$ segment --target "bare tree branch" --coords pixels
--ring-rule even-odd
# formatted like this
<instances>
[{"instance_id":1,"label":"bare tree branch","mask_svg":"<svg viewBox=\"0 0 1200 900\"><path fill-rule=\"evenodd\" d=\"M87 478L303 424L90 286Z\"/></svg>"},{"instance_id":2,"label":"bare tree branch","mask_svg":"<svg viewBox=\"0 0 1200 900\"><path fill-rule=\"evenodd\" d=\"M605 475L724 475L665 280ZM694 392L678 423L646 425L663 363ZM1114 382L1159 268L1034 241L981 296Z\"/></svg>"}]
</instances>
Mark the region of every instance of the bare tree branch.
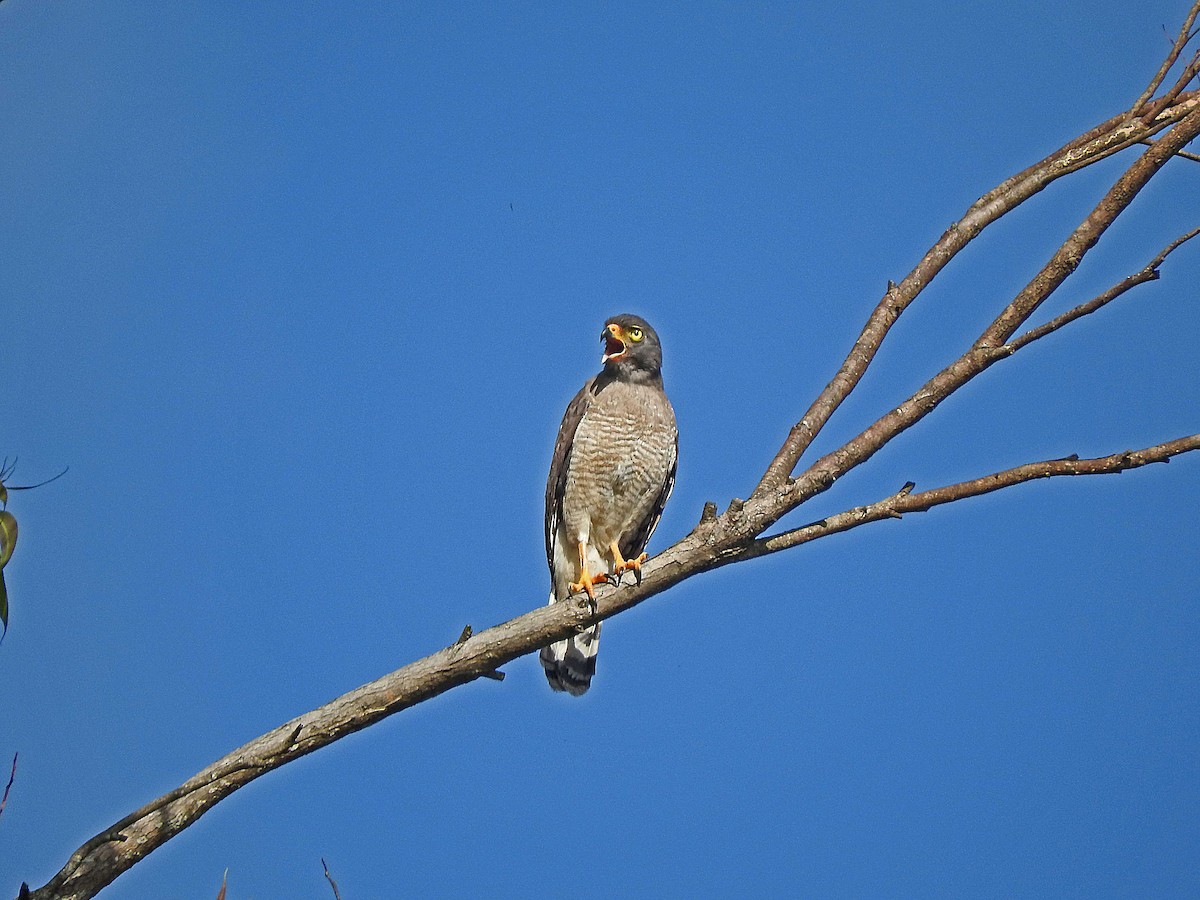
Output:
<instances>
[{"instance_id":1,"label":"bare tree branch","mask_svg":"<svg viewBox=\"0 0 1200 900\"><path fill-rule=\"evenodd\" d=\"M900 284L890 284L837 373L795 425L747 501L734 500L721 516L711 503L692 532L644 565L641 583L599 589L593 606L586 597L542 607L476 634L468 627L448 646L292 720L234 750L185 782L84 843L50 882L30 895L37 900L90 897L225 798L261 775L449 689L482 678L498 678L501 665L630 608L688 578L717 567L787 549L870 522L924 510L1040 478L1115 473L1200 449L1200 434L1096 459L1069 458L1030 463L968 481L914 494L910 483L891 496L804 527L762 537L780 518L828 488L994 363L1010 358L1023 347L1099 309L1136 286L1157 279L1163 260L1198 232L1192 231L1169 244L1145 267L1097 297L1013 339L1025 322L1077 269L1083 258L1150 180L1200 132L1200 91L1185 90L1200 69L1200 57L1192 57L1168 91L1154 98L1191 39L1200 4L1196 1L1161 67L1133 107L1091 129L980 197L935 243ZM801 456L865 373L895 321L942 269L984 229L1056 180L1160 134L1124 172L1030 282L983 331L973 345L908 398L843 445L792 477Z\"/></svg>"},{"instance_id":2,"label":"bare tree branch","mask_svg":"<svg viewBox=\"0 0 1200 900\"><path fill-rule=\"evenodd\" d=\"M1144 106L1153 96L1161 85L1167 74L1177 61L1185 47L1195 35L1191 31L1192 27L1200 13L1200 8L1193 6L1182 25L1170 51L1164 59L1159 69L1147 87L1134 103L1133 108L1138 109Z\"/></svg>"},{"instance_id":3,"label":"bare tree branch","mask_svg":"<svg viewBox=\"0 0 1200 900\"><path fill-rule=\"evenodd\" d=\"M1013 354L1004 342L1078 266L1081 260L1154 175L1178 149L1200 133L1200 104L1195 108L1129 168L1029 284L1014 299L976 341L973 347L927 382L917 392L837 450L816 461L802 475L768 492L765 488L774 483L769 471L747 504L754 521L755 534L759 534L793 508L829 488L840 477L867 460L895 436L916 424L959 388L997 362ZM795 428L770 466L787 465L805 444L805 436L816 431L797 433Z\"/></svg>"},{"instance_id":4,"label":"bare tree branch","mask_svg":"<svg viewBox=\"0 0 1200 900\"><path fill-rule=\"evenodd\" d=\"M1200 448L1200 434L1143 449L1083 460L1072 457L1027 464L969 481L915 494L904 490L869 506L855 508L808 526L728 549L710 539L713 520L701 523L689 536L645 564L642 584L599 590L595 614L585 599L542 607L429 655L289 722L235 750L166 795L150 803L83 845L54 879L30 895L35 900L89 897L162 843L191 824L223 798L263 774L429 698L486 675L498 667L588 625L624 611L704 570L786 549L862 525L998 490L1034 479L1064 475L1110 474L1160 461Z\"/></svg>"},{"instance_id":5,"label":"bare tree branch","mask_svg":"<svg viewBox=\"0 0 1200 900\"><path fill-rule=\"evenodd\" d=\"M858 383L896 320L956 255L984 229L1044 189L1055 180L1104 159L1175 124L1200 107L1200 91L1178 97L1174 106L1160 109L1145 123L1139 116L1143 103L1102 123L980 197L961 218L949 228L908 275L898 285L891 282L839 370L793 429L751 496L759 497L779 488L790 475L798 461L838 407Z\"/></svg>"},{"instance_id":6,"label":"bare tree branch","mask_svg":"<svg viewBox=\"0 0 1200 900\"><path fill-rule=\"evenodd\" d=\"M1176 155L1180 158L1196 162L1200 162L1200 154L1197 154L1181 150ZM1151 146L1154 142L1148 139L1144 139L1138 143L1148 146Z\"/></svg>"},{"instance_id":7,"label":"bare tree branch","mask_svg":"<svg viewBox=\"0 0 1200 900\"><path fill-rule=\"evenodd\" d=\"M1200 72L1200 52L1197 52L1183 69L1175 83L1161 98L1146 105L1146 110L1142 117L1144 122L1152 121L1162 109L1174 103L1188 85Z\"/></svg>"},{"instance_id":8,"label":"bare tree branch","mask_svg":"<svg viewBox=\"0 0 1200 900\"><path fill-rule=\"evenodd\" d=\"M1166 463L1174 456L1200 448L1200 433L1140 450L1131 450L1093 459L1081 459L1075 456L1026 464L971 480L913 494L911 482L895 494L869 505L851 509L815 523L755 541L728 562L760 556L797 546L828 534L840 533L870 522L902 517L905 513L926 511L940 505L988 493L1028 481L1055 476L1113 474L1154 463Z\"/></svg>"},{"instance_id":9,"label":"bare tree branch","mask_svg":"<svg viewBox=\"0 0 1200 900\"><path fill-rule=\"evenodd\" d=\"M1185 243L1200 234L1200 228L1196 228L1178 238L1166 247L1142 269L1126 278L1091 300L1077 306L1042 325L1029 331L1005 345L1010 355L1030 343L1060 329L1066 325L1105 306L1134 287L1150 281L1156 280L1160 277L1159 268L1168 256Z\"/></svg>"},{"instance_id":10,"label":"bare tree branch","mask_svg":"<svg viewBox=\"0 0 1200 900\"><path fill-rule=\"evenodd\" d=\"M1200 108L1190 113L1163 138L1153 144L1119 179L1095 208L1034 278L997 318L981 337L976 346L990 348L1003 344L1078 266L1085 255L1162 166L1184 146L1200 133Z\"/></svg>"}]
</instances>

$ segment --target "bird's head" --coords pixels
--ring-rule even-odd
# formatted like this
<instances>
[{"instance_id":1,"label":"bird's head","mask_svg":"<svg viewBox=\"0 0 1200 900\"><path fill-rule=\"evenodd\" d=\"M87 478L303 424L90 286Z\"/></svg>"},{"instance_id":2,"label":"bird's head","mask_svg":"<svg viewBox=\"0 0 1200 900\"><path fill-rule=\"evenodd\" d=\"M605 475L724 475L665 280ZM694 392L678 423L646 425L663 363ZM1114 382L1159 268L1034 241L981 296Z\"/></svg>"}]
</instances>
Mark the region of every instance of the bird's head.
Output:
<instances>
[{"instance_id":1,"label":"bird's head","mask_svg":"<svg viewBox=\"0 0 1200 900\"><path fill-rule=\"evenodd\" d=\"M654 377L660 375L662 360L662 349L657 333L644 319L632 314L622 314L609 318L601 334L601 341L604 345L602 363L619 377L634 378Z\"/></svg>"}]
</instances>

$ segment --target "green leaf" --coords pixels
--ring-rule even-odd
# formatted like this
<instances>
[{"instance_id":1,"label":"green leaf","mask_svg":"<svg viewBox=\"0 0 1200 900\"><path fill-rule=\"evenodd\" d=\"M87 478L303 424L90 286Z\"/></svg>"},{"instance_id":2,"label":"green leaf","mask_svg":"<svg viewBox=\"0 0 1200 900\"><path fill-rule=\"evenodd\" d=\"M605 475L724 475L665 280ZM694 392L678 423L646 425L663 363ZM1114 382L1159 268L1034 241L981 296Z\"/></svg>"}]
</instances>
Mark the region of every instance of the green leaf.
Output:
<instances>
[{"instance_id":1,"label":"green leaf","mask_svg":"<svg viewBox=\"0 0 1200 900\"><path fill-rule=\"evenodd\" d=\"M0 511L0 570L4 567L11 557L17 538L17 522L14 516L7 511Z\"/></svg>"},{"instance_id":2,"label":"green leaf","mask_svg":"<svg viewBox=\"0 0 1200 900\"><path fill-rule=\"evenodd\" d=\"M11 557L17 538L17 523L15 517L7 511L0 511L0 623L3 627L0 631L0 641L6 633L8 625L8 598L2 570Z\"/></svg>"}]
</instances>

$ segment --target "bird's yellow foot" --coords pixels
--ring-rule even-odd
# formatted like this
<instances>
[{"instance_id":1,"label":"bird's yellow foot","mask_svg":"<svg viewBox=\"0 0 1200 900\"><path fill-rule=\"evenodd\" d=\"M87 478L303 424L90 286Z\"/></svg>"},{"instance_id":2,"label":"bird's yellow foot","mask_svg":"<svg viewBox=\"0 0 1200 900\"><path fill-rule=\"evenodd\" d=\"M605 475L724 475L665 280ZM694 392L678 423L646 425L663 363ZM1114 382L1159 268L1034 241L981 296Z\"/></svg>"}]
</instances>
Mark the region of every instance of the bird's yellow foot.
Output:
<instances>
[{"instance_id":1,"label":"bird's yellow foot","mask_svg":"<svg viewBox=\"0 0 1200 900\"><path fill-rule=\"evenodd\" d=\"M648 555L644 552L634 559L625 560L620 552L618 544L614 542L610 548L614 561L614 574L616 579L615 583L619 585L621 577L626 571L634 571L636 583L640 584L642 579L641 570L642 564L648 559Z\"/></svg>"},{"instance_id":2,"label":"bird's yellow foot","mask_svg":"<svg viewBox=\"0 0 1200 900\"><path fill-rule=\"evenodd\" d=\"M595 592L594 587L598 584L608 583L611 580L607 574L602 573L592 576L585 566L578 582L573 582L569 584L569 589L571 593L576 593L580 591L585 591L594 605L595 597Z\"/></svg>"}]
</instances>

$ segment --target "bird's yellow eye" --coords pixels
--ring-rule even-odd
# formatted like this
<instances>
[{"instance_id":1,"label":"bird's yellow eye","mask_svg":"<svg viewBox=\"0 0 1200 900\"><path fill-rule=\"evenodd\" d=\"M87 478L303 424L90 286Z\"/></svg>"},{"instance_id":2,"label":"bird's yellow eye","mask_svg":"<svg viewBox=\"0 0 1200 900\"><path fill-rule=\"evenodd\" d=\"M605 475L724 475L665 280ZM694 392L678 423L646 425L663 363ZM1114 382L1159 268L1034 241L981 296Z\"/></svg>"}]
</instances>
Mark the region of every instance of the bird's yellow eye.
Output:
<instances>
[{"instance_id":1,"label":"bird's yellow eye","mask_svg":"<svg viewBox=\"0 0 1200 900\"><path fill-rule=\"evenodd\" d=\"M626 333L629 338L635 342L640 342L643 338L643 330L637 327L629 328Z\"/></svg>"}]
</instances>

